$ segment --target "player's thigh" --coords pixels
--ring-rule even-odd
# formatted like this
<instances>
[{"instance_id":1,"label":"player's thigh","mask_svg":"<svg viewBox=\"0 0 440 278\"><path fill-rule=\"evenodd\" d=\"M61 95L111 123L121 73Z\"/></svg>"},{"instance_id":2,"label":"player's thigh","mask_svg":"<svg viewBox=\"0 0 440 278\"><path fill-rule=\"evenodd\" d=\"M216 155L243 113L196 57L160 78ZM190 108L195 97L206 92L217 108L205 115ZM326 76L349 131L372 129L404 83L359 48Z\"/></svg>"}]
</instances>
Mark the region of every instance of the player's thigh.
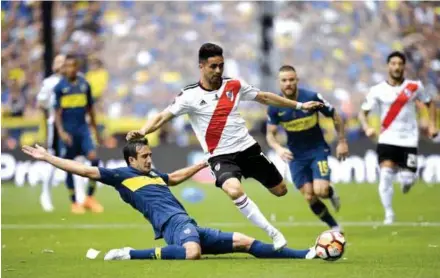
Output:
<instances>
[{"instance_id":1,"label":"player's thigh","mask_svg":"<svg viewBox=\"0 0 440 278\"><path fill-rule=\"evenodd\" d=\"M253 178L259 182L275 195L280 196L287 194L287 189L284 181L282 176L278 170L273 162L269 160L263 152L259 145L254 145L247 150L241 153L238 161L239 165L243 172L243 175L247 178Z\"/></svg>"},{"instance_id":2,"label":"player's thigh","mask_svg":"<svg viewBox=\"0 0 440 278\"><path fill-rule=\"evenodd\" d=\"M223 155L215 157L210 158L208 161L210 165L211 171L214 176L216 180L215 183L216 187L222 188L228 180L231 185L229 185L235 187L240 185L242 174L240 167L237 164L234 159L234 154L230 155ZM231 184L231 180L236 180L232 184Z\"/></svg>"},{"instance_id":3,"label":"player's thigh","mask_svg":"<svg viewBox=\"0 0 440 278\"><path fill-rule=\"evenodd\" d=\"M331 170L328 164L328 157L326 154L322 154L315 157L311 165L312 173L313 171L313 187L315 195L320 197L324 197L328 196L328 192L330 181L331 174Z\"/></svg>"},{"instance_id":4,"label":"player's thigh","mask_svg":"<svg viewBox=\"0 0 440 278\"><path fill-rule=\"evenodd\" d=\"M77 139L73 134L72 137L72 141L70 145L66 144L66 143L59 140L59 153L60 157L67 159L73 159L78 156L81 155L80 146Z\"/></svg>"},{"instance_id":5,"label":"player's thigh","mask_svg":"<svg viewBox=\"0 0 440 278\"><path fill-rule=\"evenodd\" d=\"M80 141L81 143L81 150L82 154L86 155L89 160L93 160L97 159L96 149L90 132L89 130L82 132Z\"/></svg>"},{"instance_id":6,"label":"player's thigh","mask_svg":"<svg viewBox=\"0 0 440 278\"><path fill-rule=\"evenodd\" d=\"M233 250L233 233L225 232L220 231L222 230L215 229L198 227L198 231L200 236L200 242L202 254L220 254L231 253Z\"/></svg>"},{"instance_id":7,"label":"player's thigh","mask_svg":"<svg viewBox=\"0 0 440 278\"><path fill-rule=\"evenodd\" d=\"M296 160L296 159L289 162L289 167L292 179L293 182L296 188L302 192L301 189L307 184L312 184L313 180L313 175L312 171L310 167L310 164L312 160Z\"/></svg>"},{"instance_id":8,"label":"player's thigh","mask_svg":"<svg viewBox=\"0 0 440 278\"><path fill-rule=\"evenodd\" d=\"M300 189L299 189L304 198L308 203L312 203L315 201L316 197L315 193L314 195L313 183L311 182L307 182L303 184Z\"/></svg>"}]
</instances>

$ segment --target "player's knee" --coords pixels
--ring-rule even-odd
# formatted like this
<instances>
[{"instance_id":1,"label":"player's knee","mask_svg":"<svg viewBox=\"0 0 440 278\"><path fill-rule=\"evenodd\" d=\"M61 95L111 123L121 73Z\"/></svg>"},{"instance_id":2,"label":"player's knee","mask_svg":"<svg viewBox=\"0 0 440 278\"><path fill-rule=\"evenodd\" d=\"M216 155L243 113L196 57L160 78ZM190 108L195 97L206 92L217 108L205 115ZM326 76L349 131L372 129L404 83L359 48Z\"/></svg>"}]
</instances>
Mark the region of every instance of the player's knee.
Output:
<instances>
[{"instance_id":1,"label":"player's knee","mask_svg":"<svg viewBox=\"0 0 440 278\"><path fill-rule=\"evenodd\" d=\"M288 191L285 183L284 181L278 185L274 187L269 189L270 192L276 196L280 197L286 195Z\"/></svg>"},{"instance_id":2,"label":"player's knee","mask_svg":"<svg viewBox=\"0 0 440 278\"><path fill-rule=\"evenodd\" d=\"M329 185L328 183L326 184L319 184L319 185L314 187L314 193L317 197L324 198L328 197L329 191Z\"/></svg>"},{"instance_id":3,"label":"player's knee","mask_svg":"<svg viewBox=\"0 0 440 278\"><path fill-rule=\"evenodd\" d=\"M240 233L234 232L233 235L233 247L234 251L248 251L251 247L255 239L248 236Z\"/></svg>"},{"instance_id":4,"label":"player's knee","mask_svg":"<svg viewBox=\"0 0 440 278\"><path fill-rule=\"evenodd\" d=\"M244 195L244 193L243 189L239 180L235 178L230 178L224 182L222 188L227 194L230 198L234 200Z\"/></svg>"},{"instance_id":5,"label":"player's knee","mask_svg":"<svg viewBox=\"0 0 440 278\"><path fill-rule=\"evenodd\" d=\"M195 243L193 244L185 245L186 257L187 260L197 260L201 258L201 250L200 245L199 245Z\"/></svg>"}]
</instances>

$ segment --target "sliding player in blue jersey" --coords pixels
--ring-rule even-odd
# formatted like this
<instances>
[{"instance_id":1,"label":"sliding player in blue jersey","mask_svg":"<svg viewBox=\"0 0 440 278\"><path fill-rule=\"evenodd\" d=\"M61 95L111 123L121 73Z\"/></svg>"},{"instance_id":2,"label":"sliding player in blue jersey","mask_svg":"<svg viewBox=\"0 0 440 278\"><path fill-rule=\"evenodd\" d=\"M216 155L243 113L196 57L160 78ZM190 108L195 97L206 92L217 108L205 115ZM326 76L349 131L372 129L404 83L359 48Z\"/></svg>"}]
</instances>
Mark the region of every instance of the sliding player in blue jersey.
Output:
<instances>
[{"instance_id":1,"label":"sliding player in blue jersey","mask_svg":"<svg viewBox=\"0 0 440 278\"><path fill-rule=\"evenodd\" d=\"M93 101L89 84L82 76L78 75L78 62L74 56L68 55L65 59L64 67L65 75L54 88L55 96L55 123L59 136L62 141L59 146L61 156L68 159L73 159L78 156L85 155L91 162L92 166L98 166L99 162L88 124L86 120L87 113L89 115L91 124L100 143L101 139L97 130ZM75 214L81 214L85 213L85 209L89 209L93 212L99 213L103 211L103 207L99 203L94 197L96 186L96 181L90 181L84 206L78 203L75 194L73 175L68 172L66 182L71 198L72 203L71 212Z\"/></svg>"},{"instance_id":2,"label":"sliding player in blue jersey","mask_svg":"<svg viewBox=\"0 0 440 278\"><path fill-rule=\"evenodd\" d=\"M76 161L59 158L50 154L43 148L39 146L33 147L23 146L24 152L36 159L48 162L54 166L68 172L102 182L113 187L118 191L121 198L142 214L152 225L156 239L164 238L168 246L160 248L154 248L142 250L136 250L128 247L110 250L105 256L105 260L155 259L172 260L199 259L202 254L222 254L235 252L248 253L258 258L273 258L312 259L316 257L315 248L300 250L285 248L275 251L272 244L266 244L240 233L229 233L214 229L199 227L194 219L190 218L181 203L174 197L169 188L186 180L208 165L206 161L174 172L170 174L164 174L152 169L152 153L147 140L143 139L130 140L123 149L124 158L128 166L114 169L109 169L84 165Z\"/></svg>"},{"instance_id":3,"label":"sliding player in blue jersey","mask_svg":"<svg viewBox=\"0 0 440 278\"><path fill-rule=\"evenodd\" d=\"M287 108L268 107L267 142L282 159L288 162L294 184L301 192L315 214L332 229L339 230L341 229L320 198L329 198L336 211L340 209L340 201L334 189L330 184L330 169L328 165L329 147L324 139L323 134L318 122L318 112L333 119L339 142L336 150L338 159L344 159L348 154L348 146L346 142L344 128L341 118L330 104L322 98L321 94L298 88L297 84L299 79L295 70L292 66L286 65L280 68L279 73L280 88L283 96L290 99L303 102L312 101L320 101L325 105L317 111L300 111ZM278 125L282 126L287 134L287 148L283 147L276 139Z\"/></svg>"}]
</instances>

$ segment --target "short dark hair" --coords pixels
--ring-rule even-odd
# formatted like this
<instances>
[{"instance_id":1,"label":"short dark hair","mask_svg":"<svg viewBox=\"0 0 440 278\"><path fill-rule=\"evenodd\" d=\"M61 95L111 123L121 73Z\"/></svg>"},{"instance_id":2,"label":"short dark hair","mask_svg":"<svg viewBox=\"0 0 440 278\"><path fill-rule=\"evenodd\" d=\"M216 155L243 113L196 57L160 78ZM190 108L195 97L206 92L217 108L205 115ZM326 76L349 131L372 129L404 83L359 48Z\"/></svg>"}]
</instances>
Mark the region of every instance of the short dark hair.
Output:
<instances>
[{"instance_id":1,"label":"short dark hair","mask_svg":"<svg viewBox=\"0 0 440 278\"><path fill-rule=\"evenodd\" d=\"M78 63L77 58L75 55L71 54L67 54L65 57L66 62L68 60L74 60L76 63L77 61Z\"/></svg>"},{"instance_id":2,"label":"short dark hair","mask_svg":"<svg viewBox=\"0 0 440 278\"><path fill-rule=\"evenodd\" d=\"M284 65L279 68L279 72L283 72L290 71L296 72L295 68L292 66L288 65Z\"/></svg>"},{"instance_id":3,"label":"short dark hair","mask_svg":"<svg viewBox=\"0 0 440 278\"><path fill-rule=\"evenodd\" d=\"M199 63L203 62L207 60L212 57L221 56L223 56L223 49L218 45L211 43L206 43L202 45L199 50Z\"/></svg>"},{"instance_id":4,"label":"short dark hair","mask_svg":"<svg viewBox=\"0 0 440 278\"><path fill-rule=\"evenodd\" d=\"M406 59L405 54L399 51L394 51L388 55L387 58L387 62L388 64L393 57L397 57L401 59L403 62L403 64L406 64Z\"/></svg>"},{"instance_id":5,"label":"short dark hair","mask_svg":"<svg viewBox=\"0 0 440 278\"><path fill-rule=\"evenodd\" d=\"M123 151L124 159L129 167L129 157L133 157L136 158L137 156L137 148L140 147L144 146L148 146L148 139L144 137L145 138L140 138L129 140L123 148Z\"/></svg>"}]
</instances>

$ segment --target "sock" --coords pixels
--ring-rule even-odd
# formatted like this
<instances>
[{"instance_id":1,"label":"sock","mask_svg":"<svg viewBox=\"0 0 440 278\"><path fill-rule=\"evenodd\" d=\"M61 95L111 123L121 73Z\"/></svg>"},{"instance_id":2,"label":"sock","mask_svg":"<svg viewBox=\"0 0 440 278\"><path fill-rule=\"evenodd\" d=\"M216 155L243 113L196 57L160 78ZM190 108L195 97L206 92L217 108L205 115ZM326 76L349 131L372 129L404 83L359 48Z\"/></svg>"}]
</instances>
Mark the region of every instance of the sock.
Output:
<instances>
[{"instance_id":1,"label":"sock","mask_svg":"<svg viewBox=\"0 0 440 278\"><path fill-rule=\"evenodd\" d=\"M50 196L51 192L52 183L55 171L55 168L50 165L49 176L47 180L46 178L43 182L42 187L42 194L46 194Z\"/></svg>"},{"instance_id":2,"label":"sock","mask_svg":"<svg viewBox=\"0 0 440 278\"><path fill-rule=\"evenodd\" d=\"M130 258L133 260L137 259L142 260L142 259L175 260L184 260L186 257L186 251L184 247L176 245L171 245L161 248L156 248L141 250L130 250Z\"/></svg>"},{"instance_id":3,"label":"sock","mask_svg":"<svg viewBox=\"0 0 440 278\"><path fill-rule=\"evenodd\" d=\"M309 251L309 249L303 250L297 250L288 248L284 248L280 250L276 251L274 251L273 246L272 244L266 244L261 242L257 240L255 240L251 246L248 252L250 254L258 258L287 258L300 259L304 259L306 255Z\"/></svg>"},{"instance_id":4,"label":"sock","mask_svg":"<svg viewBox=\"0 0 440 278\"><path fill-rule=\"evenodd\" d=\"M330 228L338 226L337 222L335 220L328 211L327 207L326 206L321 200L317 199L313 204L310 204L310 207L313 212L324 222L330 227Z\"/></svg>"},{"instance_id":5,"label":"sock","mask_svg":"<svg viewBox=\"0 0 440 278\"><path fill-rule=\"evenodd\" d=\"M328 194L327 198L332 198L334 194L334 191L333 186L330 185L328 190Z\"/></svg>"},{"instance_id":6,"label":"sock","mask_svg":"<svg viewBox=\"0 0 440 278\"><path fill-rule=\"evenodd\" d=\"M384 167L380 169L379 194L383 206L385 210L385 214L388 216L389 215L393 215L394 213L392 208L393 186L394 171L390 168Z\"/></svg>"},{"instance_id":7,"label":"sock","mask_svg":"<svg viewBox=\"0 0 440 278\"><path fill-rule=\"evenodd\" d=\"M97 182L93 180L90 180L89 183L88 187L87 196L93 196L96 189L96 186ZM91 165L91 166L96 167L100 166L99 165L99 160L92 160Z\"/></svg>"},{"instance_id":8,"label":"sock","mask_svg":"<svg viewBox=\"0 0 440 278\"><path fill-rule=\"evenodd\" d=\"M73 175L71 173L67 173L66 181L66 185L68 189L69 193L72 203L74 203L76 202L76 198L74 184Z\"/></svg>"},{"instance_id":9,"label":"sock","mask_svg":"<svg viewBox=\"0 0 440 278\"><path fill-rule=\"evenodd\" d=\"M271 237L274 233L279 231L276 228L272 226L266 218L261 212L256 204L245 194L244 195L233 201L242 214L254 224L264 230Z\"/></svg>"}]
</instances>

